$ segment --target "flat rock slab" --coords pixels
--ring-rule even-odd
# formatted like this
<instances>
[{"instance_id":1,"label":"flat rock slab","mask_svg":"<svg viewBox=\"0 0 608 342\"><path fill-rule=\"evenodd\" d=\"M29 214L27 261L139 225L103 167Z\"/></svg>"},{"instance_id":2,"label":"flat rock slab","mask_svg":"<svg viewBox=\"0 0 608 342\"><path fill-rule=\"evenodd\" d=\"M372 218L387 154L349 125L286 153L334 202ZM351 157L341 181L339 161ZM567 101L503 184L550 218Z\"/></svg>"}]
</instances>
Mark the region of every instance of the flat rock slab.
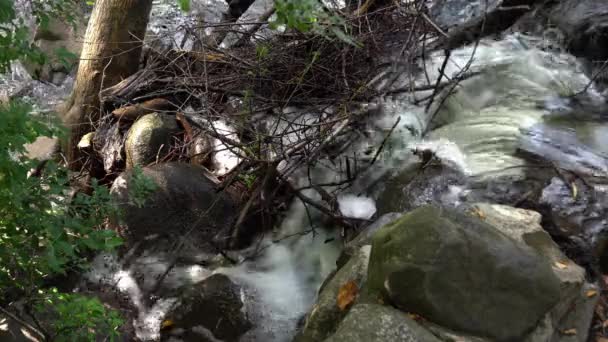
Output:
<instances>
[{"instance_id":1,"label":"flat rock slab","mask_svg":"<svg viewBox=\"0 0 608 342\"><path fill-rule=\"evenodd\" d=\"M329 342L345 342L362 341L369 342L439 342L439 340L404 313L390 307L373 304L360 304L353 307L340 326L336 333L324 341Z\"/></svg>"}]
</instances>

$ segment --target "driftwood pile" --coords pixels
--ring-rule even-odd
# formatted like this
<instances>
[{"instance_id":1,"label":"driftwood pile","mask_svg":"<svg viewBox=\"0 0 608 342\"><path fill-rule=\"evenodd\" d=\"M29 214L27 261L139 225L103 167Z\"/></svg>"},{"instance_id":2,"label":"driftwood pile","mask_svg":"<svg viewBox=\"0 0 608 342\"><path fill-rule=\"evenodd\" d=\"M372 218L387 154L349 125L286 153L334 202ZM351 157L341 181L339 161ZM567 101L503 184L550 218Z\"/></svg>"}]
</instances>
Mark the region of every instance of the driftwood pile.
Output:
<instances>
[{"instance_id":1,"label":"driftwood pile","mask_svg":"<svg viewBox=\"0 0 608 342\"><path fill-rule=\"evenodd\" d=\"M337 157L356 139L366 133L361 130L371 99L395 92L387 87L398 76L387 77L392 69L414 73L416 62L423 55L424 43L442 35L428 18L422 1L403 4L396 1L385 6L377 6L342 14L346 19L346 32L356 41L356 45L339 39L290 31L257 37L255 33L227 50L201 41L195 51L170 50L164 51L148 49L141 69L130 77L100 93L103 115L97 126L89 165L110 182L125 168L124 145L126 133L133 122L144 114L155 112L174 114L184 132L176 136L169 152L159 157L157 162L176 160L191 162L213 169L210 160L217 151L208 141L214 139L221 142L221 147L239 158L239 164L227 172L216 175L221 188L236 186L248 194L241 218L254 207L261 208L272 215L285 199L284 195L296 196L307 206L322 212L344 227L352 227L353 222L342 217L337 208L335 194L329 193L318 184L308 184L307 189L316 189L323 201L312 200L290 182L291 177L323 160L345 178L335 184L346 187L364 170L375 162L375 158L360 159L356 154L336 162ZM217 121L231 128L231 135L217 129ZM447 85L433 82L428 87L438 89ZM237 30L238 24L225 29Z\"/></svg>"}]
</instances>

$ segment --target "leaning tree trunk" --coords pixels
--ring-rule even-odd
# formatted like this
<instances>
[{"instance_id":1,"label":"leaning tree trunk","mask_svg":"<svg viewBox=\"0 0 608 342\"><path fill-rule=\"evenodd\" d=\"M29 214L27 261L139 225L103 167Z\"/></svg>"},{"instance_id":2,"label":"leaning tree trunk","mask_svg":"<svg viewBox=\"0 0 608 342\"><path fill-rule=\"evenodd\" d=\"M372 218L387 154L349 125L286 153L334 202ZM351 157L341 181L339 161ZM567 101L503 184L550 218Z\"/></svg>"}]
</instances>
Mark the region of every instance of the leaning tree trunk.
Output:
<instances>
[{"instance_id":1,"label":"leaning tree trunk","mask_svg":"<svg viewBox=\"0 0 608 342\"><path fill-rule=\"evenodd\" d=\"M83 162L77 146L82 136L92 130L92 124L99 120L100 108L99 93L101 89L114 85L124 78L134 73L138 69L140 55L152 5L152 0L97 0L94 7L85 35L80 62L72 94L64 107L63 122L70 129L70 134L65 151L70 168L75 169L81 167Z\"/></svg>"}]
</instances>

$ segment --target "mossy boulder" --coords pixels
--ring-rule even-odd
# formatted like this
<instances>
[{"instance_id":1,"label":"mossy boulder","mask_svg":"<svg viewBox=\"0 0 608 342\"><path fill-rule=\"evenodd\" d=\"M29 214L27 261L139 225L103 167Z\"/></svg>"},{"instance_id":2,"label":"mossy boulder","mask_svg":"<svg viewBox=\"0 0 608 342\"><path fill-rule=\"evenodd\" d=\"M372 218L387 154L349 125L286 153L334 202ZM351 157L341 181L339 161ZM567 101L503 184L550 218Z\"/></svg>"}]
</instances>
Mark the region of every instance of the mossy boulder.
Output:
<instances>
[{"instance_id":1,"label":"mossy boulder","mask_svg":"<svg viewBox=\"0 0 608 342\"><path fill-rule=\"evenodd\" d=\"M137 166L145 166L155 161L157 156L161 158L165 156L169 150L172 140L172 136L179 130L174 116L160 113L152 113L140 117L132 126L129 131L125 142L126 162L127 170Z\"/></svg>"},{"instance_id":2,"label":"mossy boulder","mask_svg":"<svg viewBox=\"0 0 608 342\"><path fill-rule=\"evenodd\" d=\"M367 282L370 297L396 306L404 311L415 313L432 322L446 327L499 341L521 341L555 305L560 298L560 283L551 268L550 263L531 248L516 241L480 219L451 209L428 206L424 206L413 211L378 231L373 238Z\"/></svg>"}]
</instances>

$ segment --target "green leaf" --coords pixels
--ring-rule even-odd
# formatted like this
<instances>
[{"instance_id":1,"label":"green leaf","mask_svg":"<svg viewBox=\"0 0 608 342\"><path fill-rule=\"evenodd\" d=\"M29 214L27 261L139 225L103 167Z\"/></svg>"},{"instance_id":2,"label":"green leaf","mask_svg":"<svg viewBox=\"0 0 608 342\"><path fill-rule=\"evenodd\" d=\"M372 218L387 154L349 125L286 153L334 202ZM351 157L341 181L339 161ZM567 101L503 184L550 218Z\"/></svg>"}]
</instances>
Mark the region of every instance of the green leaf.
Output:
<instances>
[{"instance_id":1,"label":"green leaf","mask_svg":"<svg viewBox=\"0 0 608 342\"><path fill-rule=\"evenodd\" d=\"M189 12L190 10L190 0L178 0L179 6L181 10L185 12Z\"/></svg>"},{"instance_id":2,"label":"green leaf","mask_svg":"<svg viewBox=\"0 0 608 342\"><path fill-rule=\"evenodd\" d=\"M0 0L0 23L6 23L14 19L15 17L15 12L13 6L13 0Z\"/></svg>"},{"instance_id":3,"label":"green leaf","mask_svg":"<svg viewBox=\"0 0 608 342\"><path fill-rule=\"evenodd\" d=\"M105 241L105 247L107 250L111 250L122 245L123 244L123 240L120 238L115 236L115 237L110 238Z\"/></svg>"}]
</instances>

